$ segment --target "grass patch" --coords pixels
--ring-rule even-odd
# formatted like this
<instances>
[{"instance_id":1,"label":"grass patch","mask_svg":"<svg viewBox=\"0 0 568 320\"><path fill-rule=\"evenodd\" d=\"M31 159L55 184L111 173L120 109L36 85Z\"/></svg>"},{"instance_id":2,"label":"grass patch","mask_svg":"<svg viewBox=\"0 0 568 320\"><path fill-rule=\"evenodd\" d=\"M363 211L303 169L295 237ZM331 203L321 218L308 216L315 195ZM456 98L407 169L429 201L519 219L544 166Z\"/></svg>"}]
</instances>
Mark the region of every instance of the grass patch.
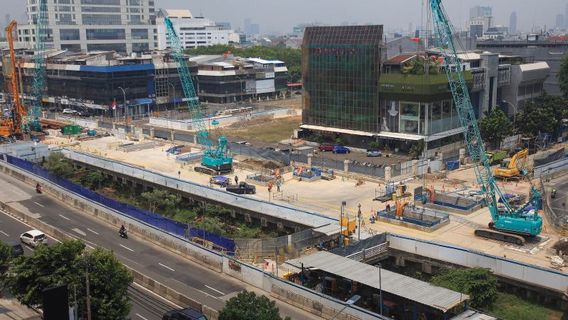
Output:
<instances>
[{"instance_id":1,"label":"grass patch","mask_svg":"<svg viewBox=\"0 0 568 320\"><path fill-rule=\"evenodd\" d=\"M270 143L276 143L282 140L290 138L293 132L293 130L299 128L301 121L301 117L289 117L291 118L275 119L255 123L254 121L244 123L243 126L238 127L227 130L226 134L232 137L238 137L245 140L260 141Z\"/></svg>"},{"instance_id":2,"label":"grass patch","mask_svg":"<svg viewBox=\"0 0 568 320\"><path fill-rule=\"evenodd\" d=\"M493 315L504 320L534 320L538 319L549 320L560 320L562 316L561 312L524 300L514 295L506 293L498 293L496 301L493 304L488 311Z\"/></svg>"}]
</instances>

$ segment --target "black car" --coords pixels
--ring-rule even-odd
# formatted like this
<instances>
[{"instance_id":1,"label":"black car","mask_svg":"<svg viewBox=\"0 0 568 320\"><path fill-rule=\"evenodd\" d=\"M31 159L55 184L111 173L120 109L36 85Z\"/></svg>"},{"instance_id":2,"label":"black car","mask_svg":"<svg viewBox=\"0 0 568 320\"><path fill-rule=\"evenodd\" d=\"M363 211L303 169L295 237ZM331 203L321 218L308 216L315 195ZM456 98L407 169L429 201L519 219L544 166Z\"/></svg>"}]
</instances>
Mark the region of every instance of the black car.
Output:
<instances>
[{"instance_id":1,"label":"black car","mask_svg":"<svg viewBox=\"0 0 568 320\"><path fill-rule=\"evenodd\" d=\"M12 257L18 257L24 255L24 251L23 247L20 242L16 241L9 241L5 243L7 246L11 248L11 251Z\"/></svg>"},{"instance_id":2,"label":"black car","mask_svg":"<svg viewBox=\"0 0 568 320\"><path fill-rule=\"evenodd\" d=\"M256 192L256 187L245 182L241 182L237 185L229 185L226 187L226 191L238 194L255 194Z\"/></svg>"},{"instance_id":3,"label":"black car","mask_svg":"<svg viewBox=\"0 0 568 320\"><path fill-rule=\"evenodd\" d=\"M206 316L204 314L197 310L192 308L185 308L187 309L176 310L172 310L163 315L162 320L208 320Z\"/></svg>"}]
</instances>

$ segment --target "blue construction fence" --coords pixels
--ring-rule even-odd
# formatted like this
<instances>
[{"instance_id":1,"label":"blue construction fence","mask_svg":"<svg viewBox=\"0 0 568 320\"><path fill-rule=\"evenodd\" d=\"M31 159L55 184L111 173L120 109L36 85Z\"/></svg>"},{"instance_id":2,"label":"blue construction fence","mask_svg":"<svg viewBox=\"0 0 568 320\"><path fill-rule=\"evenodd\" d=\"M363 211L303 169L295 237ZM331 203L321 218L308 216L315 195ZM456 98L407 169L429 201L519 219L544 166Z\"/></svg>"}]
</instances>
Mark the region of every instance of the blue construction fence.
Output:
<instances>
[{"instance_id":1,"label":"blue construction fence","mask_svg":"<svg viewBox=\"0 0 568 320\"><path fill-rule=\"evenodd\" d=\"M235 249L235 242L231 239L226 238L200 229L189 227L188 231L188 225L162 216L112 199L83 187L63 178L54 175L33 163L19 158L4 154L2 156L5 161L19 168L48 180L69 191L102 205L113 209L128 217L147 224L161 230L187 239L199 238L198 241L202 242L206 241L214 244L214 248L220 251L223 251L230 255L234 255Z\"/></svg>"}]
</instances>

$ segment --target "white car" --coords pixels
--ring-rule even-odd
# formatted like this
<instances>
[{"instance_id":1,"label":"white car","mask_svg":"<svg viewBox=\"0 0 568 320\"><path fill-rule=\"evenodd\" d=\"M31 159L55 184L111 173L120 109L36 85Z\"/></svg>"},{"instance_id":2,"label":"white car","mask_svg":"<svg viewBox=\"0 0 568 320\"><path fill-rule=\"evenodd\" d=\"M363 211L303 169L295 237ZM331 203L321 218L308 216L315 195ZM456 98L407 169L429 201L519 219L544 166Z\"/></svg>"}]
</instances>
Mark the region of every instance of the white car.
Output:
<instances>
[{"instance_id":1,"label":"white car","mask_svg":"<svg viewBox=\"0 0 568 320\"><path fill-rule=\"evenodd\" d=\"M67 108L65 109L63 109L62 113L65 114L76 114L77 112L76 110Z\"/></svg>"},{"instance_id":2,"label":"white car","mask_svg":"<svg viewBox=\"0 0 568 320\"><path fill-rule=\"evenodd\" d=\"M20 239L23 243L35 248L36 247L40 244L43 243L43 244L47 244L47 239L46 235L42 232L34 229L24 233L20 235Z\"/></svg>"}]
</instances>

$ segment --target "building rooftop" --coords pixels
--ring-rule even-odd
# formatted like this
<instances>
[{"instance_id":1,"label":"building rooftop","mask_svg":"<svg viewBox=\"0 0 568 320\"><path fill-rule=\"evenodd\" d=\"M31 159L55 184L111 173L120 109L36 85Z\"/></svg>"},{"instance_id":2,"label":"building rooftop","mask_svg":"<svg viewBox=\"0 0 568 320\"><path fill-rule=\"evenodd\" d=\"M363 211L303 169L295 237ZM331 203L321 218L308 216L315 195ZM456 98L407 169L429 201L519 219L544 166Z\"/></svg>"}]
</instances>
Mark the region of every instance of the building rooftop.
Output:
<instances>
[{"instance_id":1,"label":"building rooftop","mask_svg":"<svg viewBox=\"0 0 568 320\"><path fill-rule=\"evenodd\" d=\"M193 18L193 16L190 10L186 9L160 9L160 13L162 16L166 16L172 18L184 18L189 19Z\"/></svg>"},{"instance_id":2,"label":"building rooftop","mask_svg":"<svg viewBox=\"0 0 568 320\"><path fill-rule=\"evenodd\" d=\"M408 61L414 58L418 54L414 53L410 53L412 54L402 54L395 56L388 60L384 62L384 65L399 65Z\"/></svg>"},{"instance_id":3,"label":"building rooftop","mask_svg":"<svg viewBox=\"0 0 568 320\"><path fill-rule=\"evenodd\" d=\"M379 272L381 272L381 289L387 292L445 312L463 303L464 301L469 300L469 296L452 290L435 286L429 283L383 269L380 271L376 267L324 251L313 254L285 262L289 265L300 269L303 263L304 268L319 269L332 274L364 284L372 288L379 289Z\"/></svg>"}]
</instances>

